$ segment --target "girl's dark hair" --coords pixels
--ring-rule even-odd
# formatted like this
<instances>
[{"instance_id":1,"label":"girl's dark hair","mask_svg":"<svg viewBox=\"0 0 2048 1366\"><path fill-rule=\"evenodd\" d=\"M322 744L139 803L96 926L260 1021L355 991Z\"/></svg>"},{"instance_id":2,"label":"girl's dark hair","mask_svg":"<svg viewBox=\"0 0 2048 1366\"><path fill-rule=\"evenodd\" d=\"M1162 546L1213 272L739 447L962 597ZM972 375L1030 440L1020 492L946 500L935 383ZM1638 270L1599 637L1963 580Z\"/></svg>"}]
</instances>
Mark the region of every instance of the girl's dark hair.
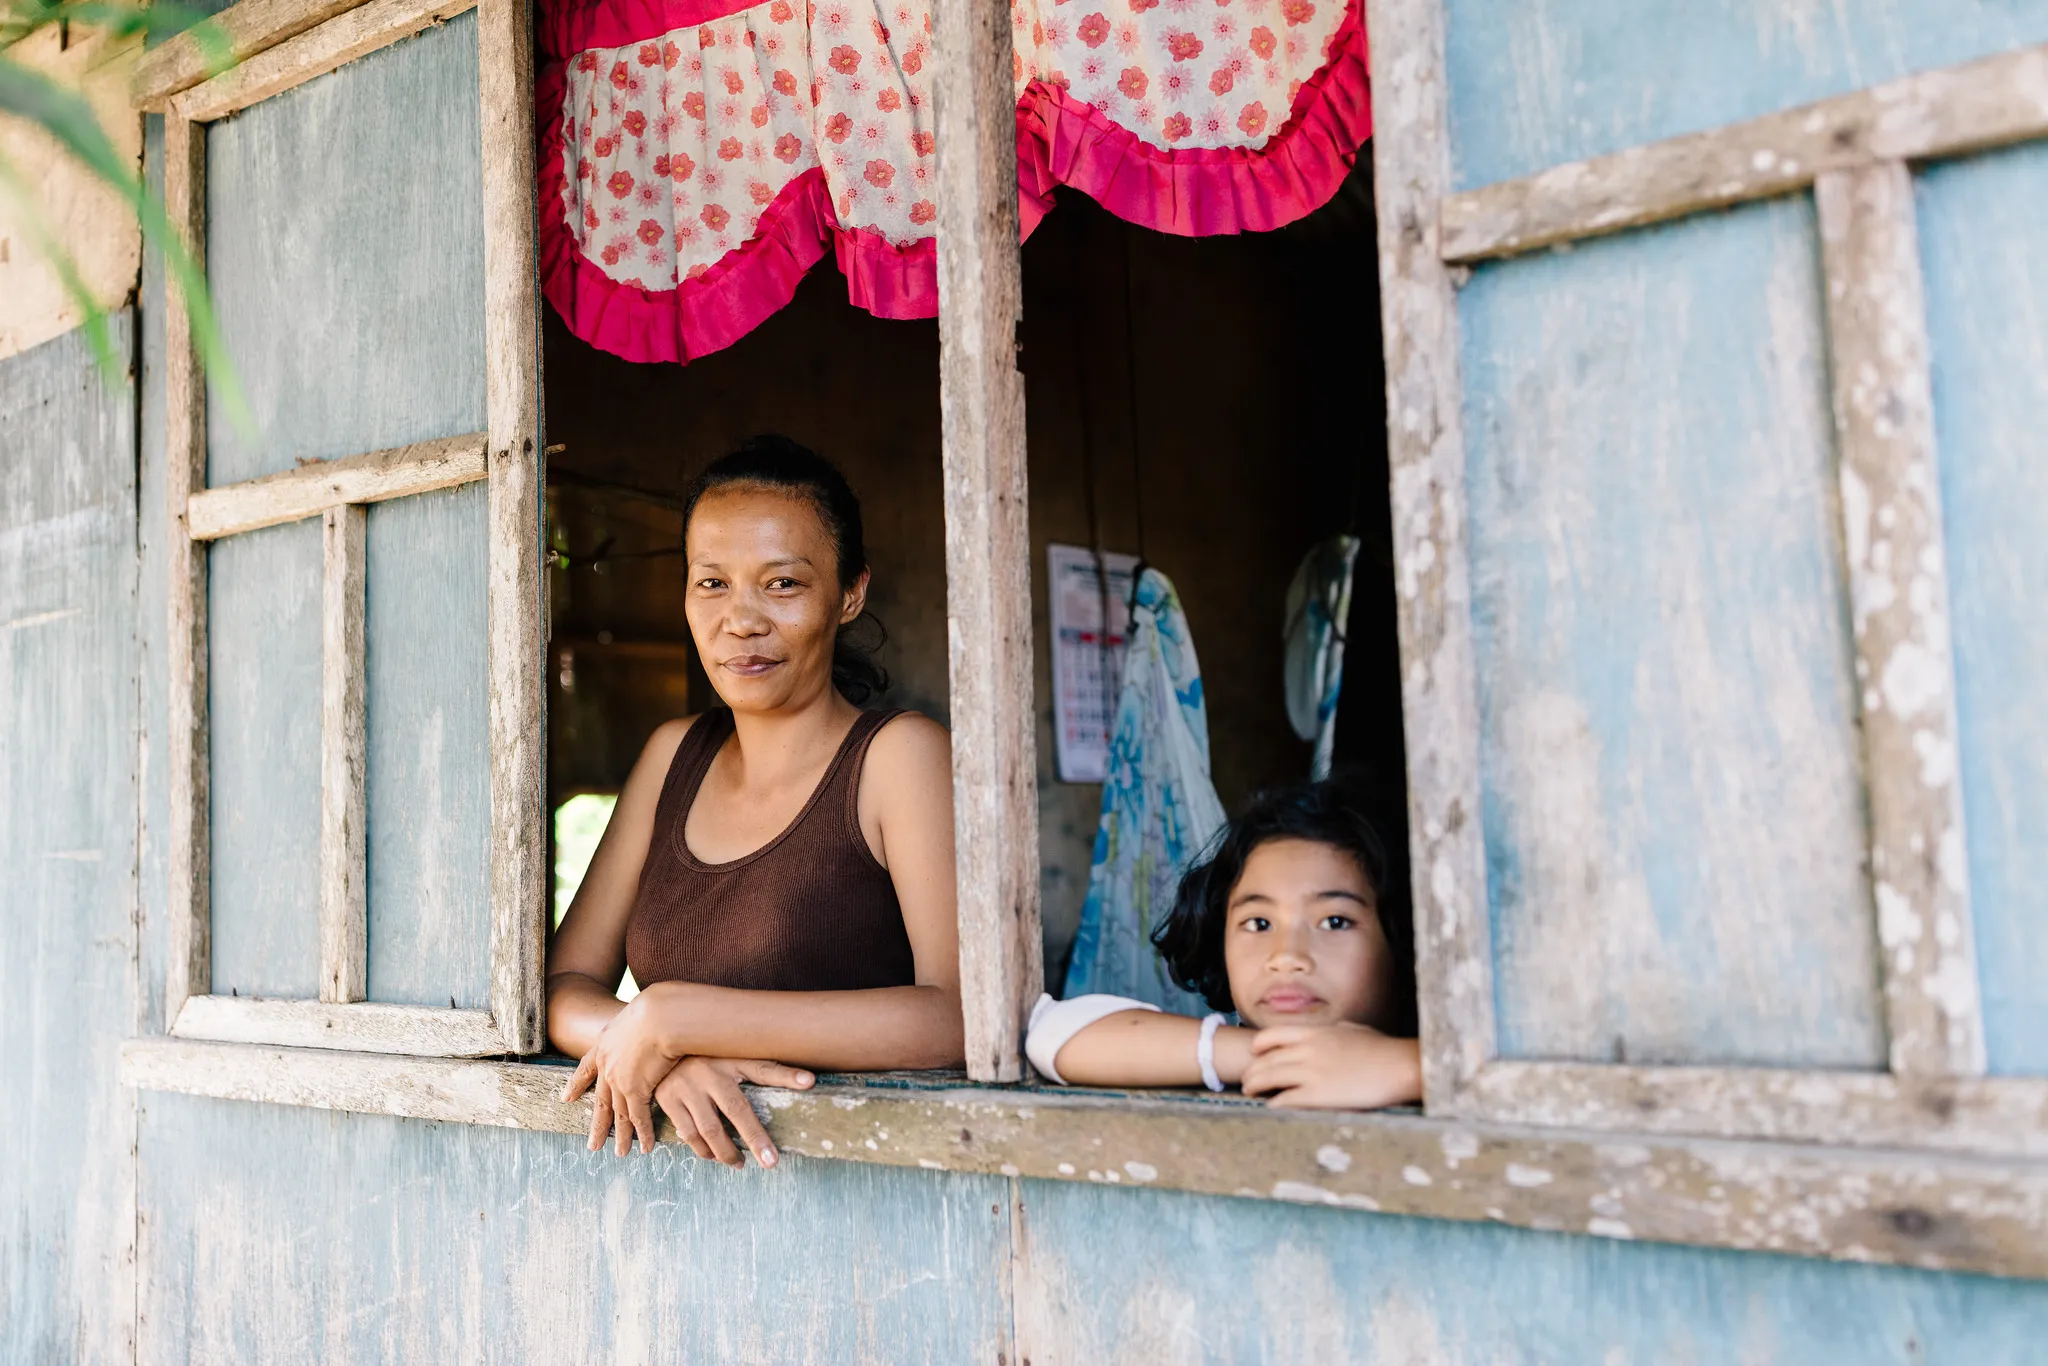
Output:
<instances>
[{"instance_id":1,"label":"girl's dark hair","mask_svg":"<svg viewBox=\"0 0 2048 1366\"><path fill-rule=\"evenodd\" d=\"M837 581L842 588L868 569L859 499L838 467L814 451L782 435L763 435L750 438L706 468L688 488L683 509L683 535L686 541L689 525L699 500L708 492L734 485L768 488L802 497L812 505L835 545ZM857 706L888 690L889 674L874 660L872 652L887 640L887 632L878 619L866 612L837 632L834 645L832 677L835 688ZM849 637L852 629L867 622L879 638L865 646Z\"/></svg>"},{"instance_id":2,"label":"girl's dark hair","mask_svg":"<svg viewBox=\"0 0 2048 1366\"><path fill-rule=\"evenodd\" d=\"M1390 894L1387 850L1363 813L1370 797L1348 774L1319 782L1302 782L1262 791L1222 833L1204 859L1184 875L1171 911L1152 936L1176 984L1203 997L1213 1010L1233 1011L1224 947L1229 898L1254 850L1268 841L1291 838L1315 841L1341 850L1353 857L1373 893L1375 912L1393 957L1394 994L1381 1008L1381 1021L1389 1033L1409 1038L1415 1031L1415 991L1412 925L1406 906Z\"/></svg>"}]
</instances>

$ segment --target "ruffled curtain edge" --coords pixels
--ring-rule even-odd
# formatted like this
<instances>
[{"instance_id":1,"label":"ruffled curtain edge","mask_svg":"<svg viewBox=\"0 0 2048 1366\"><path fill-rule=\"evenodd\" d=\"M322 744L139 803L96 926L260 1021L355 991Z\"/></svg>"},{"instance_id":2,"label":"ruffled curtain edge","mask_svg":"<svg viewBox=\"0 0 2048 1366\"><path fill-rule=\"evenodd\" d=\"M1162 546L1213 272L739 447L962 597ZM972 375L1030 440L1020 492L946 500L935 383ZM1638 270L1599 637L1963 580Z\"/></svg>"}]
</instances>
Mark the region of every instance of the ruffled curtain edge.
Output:
<instances>
[{"instance_id":1,"label":"ruffled curtain edge","mask_svg":"<svg viewBox=\"0 0 2048 1366\"><path fill-rule=\"evenodd\" d=\"M536 84L541 291L575 335L600 349L638 363L686 363L732 345L790 302L800 282L830 247L848 286L849 302L877 316L894 319L934 318L938 311L935 240L927 238L900 247L878 234L839 225L820 167L812 167L792 180L762 214L760 232L709 268L658 292L613 279L580 252L567 216L561 130L567 69L561 59L545 61ZM1189 237L1271 230L1300 219L1329 201L1349 173L1372 130L1367 39L1357 0L1353 0L1322 68L1298 92L1286 124L1260 149L1160 149L1055 86L1036 81L1027 86L1016 113L1021 237L1028 237L1051 209L1059 186L1075 188L1134 225Z\"/></svg>"}]
</instances>

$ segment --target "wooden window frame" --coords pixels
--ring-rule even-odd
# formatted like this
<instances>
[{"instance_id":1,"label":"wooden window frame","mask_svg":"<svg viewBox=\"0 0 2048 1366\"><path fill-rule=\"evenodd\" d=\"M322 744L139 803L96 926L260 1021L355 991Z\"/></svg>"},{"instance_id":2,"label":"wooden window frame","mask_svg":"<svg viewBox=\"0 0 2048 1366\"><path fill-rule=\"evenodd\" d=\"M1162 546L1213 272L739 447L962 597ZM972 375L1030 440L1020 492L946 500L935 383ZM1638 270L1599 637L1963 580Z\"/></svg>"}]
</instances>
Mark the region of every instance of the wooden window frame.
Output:
<instances>
[{"instance_id":1,"label":"wooden window frame","mask_svg":"<svg viewBox=\"0 0 2048 1366\"><path fill-rule=\"evenodd\" d=\"M2048 45L2012 51L1722 128L1650 144L1468 191L1451 192L1442 0L1373 0L1375 48L1403 56L1375 73L1376 153L1393 482L1426 1097L1431 1115L1627 1132L1891 1145L2037 1158L2048 1156L2048 1078L1986 1077L1957 775L1924 775L1914 740L1955 749L1954 679L1925 320L1909 164L2048 137ZM1864 688L1863 758L1871 811L1871 871L1890 1048L1887 1072L1529 1061L1499 1058L1481 799L1477 689L1470 610L1456 290L1474 263L1810 189L1818 210L1857 677ZM1935 660L1939 695L1905 719L1885 705L1878 681L1902 648ZM1905 580L1918 576L1933 590L1915 597Z\"/></svg>"},{"instance_id":2,"label":"wooden window frame","mask_svg":"<svg viewBox=\"0 0 2048 1366\"><path fill-rule=\"evenodd\" d=\"M1801 187L1820 169L1847 175L1823 194L1830 278L1845 285L1829 324L1837 355L1853 355L1872 318L1917 327L1917 293L1898 286L1907 252L1897 168L1831 163L1801 142L1774 141L1776 172L1759 171L1757 132L1835 138L1806 111L1634 152L1665 168L1660 178L1588 162L1619 185L1677 186L1704 151L1728 174L1658 196L1533 192L1529 181L1448 194L1440 0L1369 0L1375 42L1375 145L1410 768L1427 1113L1281 1112L1241 1099L1032 1087L1021 1056L1023 1025L1041 982L1028 533L1010 35L1004 6L939 5L935 14L945 511L964 1021L969 1076L826 1077L810 1092L749 1088L777 1147L800 1157L1226 1195L1547 1230L2048 1279L2048 1082L1981 1078L1981 1027L1931 1014L1924 975L1889 973L1886 1006L1908 1046L1888 1075L1498 1061L1478 830L1478 730L1467 597L1453 274L1466 262ZM173 538L173 675L189 681L173 702L174 801L204 795L204 728L181 741L179 715L204 725L204 620L203 539L482 476L492 480L493 807L494 1007L531 1008L502 1034L506 1052L540 1047L541 830L538 544L524 540L537 490L537 365L532 304L531 72L523 2L481 0L492 430L202 493L198 382L181 319L171 328L172 507L191 533ZM129 1039L121 1053L123 1083L143 1089L576 1135L587 1132L588 1104L561 1104L559 1064L396 1055L316 1015L281 1045L181 1037ZM218 17L238 55L299 45L323 71L365 50L337 30L335 0L245 0ZM1886 390L1920 403L1899 433L1858 432L1859 396L1846 394L1844 452L1882 482L1933 456L1924 413L1924 338L1881 371ZM1867 93L1815 108L1846 115L1863 99L1863 134L1884 163L2047 134L2048 62L2012 54L2043 97L1919 152L1901 143ZM203 834L187 813L173 857L173 1016L204 976ZM1874 820L1879 847L1955 818L1954 795L1899 791L1894 780ZM138 68L138 102L161 109L200 82L200 53L175 39ZM190 127L166 144L174 206L192 230L197 140ZM330 533L330 587L346 604L357 554L345 512ZM1857 649L1866 658L1925 625L1872 613ZM1967 913L1953 889L1919 888L1913 916ZM1872 733L1875 771L1897 775L1895 743ZM1938 538L1938 509L1924 501L1903 511ZM368 1020L382 1006L291 1004ZM500 735L526 749L501 767Z\"/></svg>"},{"instance_id":3,"label":"wooden window frame","mask_svg":"<svg viewBox=\"0 0 2048 1366\"><path fill-rule=\"evenodd\" d=\"M170 718L169 953L165 1028L182 1038L455 1056L537 1053L544 1045L543 959L546 930L543 635L540 551L539 361L530 23L525 0L374 0L350 7L326 0L245 0L216 18L243 62L210 79L190 34L168 41L137 64L136 104L164 113L165 205L196 260L205 260L205 126L473 8L478 10L484 232L486 431L336 459L226 486L207 488L206 395L187 314L172 288L166 334ZM364 580L366 505L477 481L487 483L491 938L488 1009L444 1009L367 1002ZM273 1000L211 995L207 546L220 538L314 516L323 520L318 1000Z\"/></svg>"}]
</instances>

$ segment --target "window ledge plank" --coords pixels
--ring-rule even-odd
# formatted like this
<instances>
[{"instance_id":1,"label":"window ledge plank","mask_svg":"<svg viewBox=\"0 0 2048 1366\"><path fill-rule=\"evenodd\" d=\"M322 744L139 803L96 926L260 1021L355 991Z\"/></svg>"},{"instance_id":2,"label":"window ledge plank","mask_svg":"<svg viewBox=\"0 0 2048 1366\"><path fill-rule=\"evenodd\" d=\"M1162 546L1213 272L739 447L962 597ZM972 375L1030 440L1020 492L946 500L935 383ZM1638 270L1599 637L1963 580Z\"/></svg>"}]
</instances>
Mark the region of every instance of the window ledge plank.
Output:
<instances>
[{"instance_id":1,"label":"window ledge plank","mask_svg":"<svg viewBox=\"0 0 2048 1366\"><path fill-rule=\"evenodd\" d=\"M2048 1164L1885 1150L1608 1134L1432 1119L1415 1115L1294 1112L1180 1097L1144 1098L944 1084L920 1087L896 1076L874 1083L834 1078L807 1092L753 1088L754 1105L783 1151L814 1158L1282 1200L1402 1215L1499 1223L1535 1229L2048 1279ZM421 1058L150 1037L123 1044L121 1081L139 1089L569 1134L586 1132L588 1107L558 1100L567 1073L559 1065Z\"/></svg>"}]
</instances>

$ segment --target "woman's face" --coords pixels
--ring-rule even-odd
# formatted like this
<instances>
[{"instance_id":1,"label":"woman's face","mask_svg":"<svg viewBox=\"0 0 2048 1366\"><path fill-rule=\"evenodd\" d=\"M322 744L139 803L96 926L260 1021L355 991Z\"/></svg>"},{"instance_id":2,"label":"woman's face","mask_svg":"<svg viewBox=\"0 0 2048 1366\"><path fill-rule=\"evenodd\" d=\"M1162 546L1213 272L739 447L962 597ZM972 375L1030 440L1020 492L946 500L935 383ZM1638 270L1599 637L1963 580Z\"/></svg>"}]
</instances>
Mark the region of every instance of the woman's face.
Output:
<instances>
[{"instance_id":1,"label":"woman's face","mask_svg":"<svg viewBox=\"0 0 2048 1366\"><path fill-rule=\"evenodd\" d=\"M1225 964L1232 996L1242 1020L1257 1029L1284 1024L1378 1023L1376 1015L1390 994L1394 978L1391 952L1376 915L1372 889L1352 855L1315 840L1273 839L1254 848L1228 901L1225 926Z\"/></svg>"},{"instance_id":2,"label":"woman's face","mask_svg":"<svg viewBox=\"0 0 2048 1366\"><path fill-rule=\"evenodd\" d=\"M838 629L861 614L867 585L866 572L844 588L838 583L836 547L819 512L807 499L776 489L735 485L708 492L697 503L686 534L689 581L686 610L692 635L715 691L735 711L766 712L804 704L830 691L833 647Z\"/></svg>"}]
</instances>

